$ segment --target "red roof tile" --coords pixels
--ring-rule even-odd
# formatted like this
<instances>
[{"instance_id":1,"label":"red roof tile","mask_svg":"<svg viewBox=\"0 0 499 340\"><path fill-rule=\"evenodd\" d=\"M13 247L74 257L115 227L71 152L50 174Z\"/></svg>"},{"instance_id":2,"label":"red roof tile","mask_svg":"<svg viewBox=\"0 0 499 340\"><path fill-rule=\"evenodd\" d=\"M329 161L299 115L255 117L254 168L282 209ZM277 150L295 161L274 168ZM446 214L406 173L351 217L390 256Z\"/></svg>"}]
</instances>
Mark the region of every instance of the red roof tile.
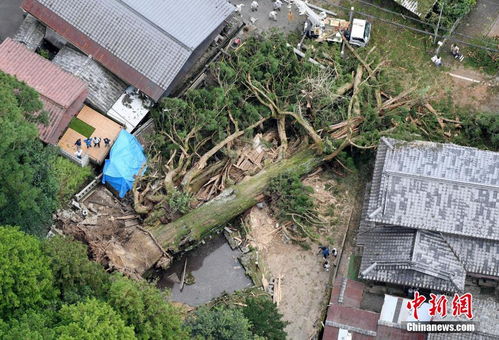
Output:
<instances>
[{"instance_id":1,"label":"red roof tile","mask_svg":"<svg viewBox=\"0 0 499 340\"><path fill-rule=\"evenodd\" d=\"M14 76L19 80L24 82L38 92L44 108L49 114L49 121L47 125L38 125L40 139L49 144L56 144L58 140L68 125L70 120L81 108L88 93L85 83L76 77L64 71L54 64L33 52L30 51L23 45L8 38L0 45L0 70L6 73Z\"/></svg>"},{"instance_id":2,"label":"red roof tile","mask_svg":"<svg viewBox=\"0 0 499 340\"><path fill-rule=\"evenodd\" d=\"M381 325L378 325L377 339L390 340L424 340L427 338L425 333L416 333L408 332L404 329L403 329Z\"/></svg>"},{"instance_id":3,"label":"red roof tile","mask_svg":"<svg viewBox=\"0 0 499 340\"><path fill-rule=\"evenodd\" d=\"M378 319L380 314L372 312L355 308L347 307L342 306L337 304L334 304L328 308L327 320L342 324L347 325L365 330L372 331L376 332Z\"/></svg>"},{"instance_id":4,"label":"red roof tile","mask_svg":"<svg viewBox=\"0 0 499 340\"><path fill-rule=\"evenodd\" d=\"M64 108L68 108L86 89L86 84L76 77L66 72L48 60L30 51L22 44L7 38L0 46L0 70L11 75L13 75L33 88L41 95L49 99Z\"/></svg>"}]
</instances>

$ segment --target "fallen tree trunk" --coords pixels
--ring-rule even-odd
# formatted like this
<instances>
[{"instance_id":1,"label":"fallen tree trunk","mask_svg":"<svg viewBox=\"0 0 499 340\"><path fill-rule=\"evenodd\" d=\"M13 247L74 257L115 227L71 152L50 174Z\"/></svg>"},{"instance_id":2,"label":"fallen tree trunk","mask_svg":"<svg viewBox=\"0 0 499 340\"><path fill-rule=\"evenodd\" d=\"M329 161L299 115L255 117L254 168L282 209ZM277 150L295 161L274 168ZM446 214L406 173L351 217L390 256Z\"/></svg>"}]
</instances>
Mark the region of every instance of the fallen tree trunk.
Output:
<instances>
[{"instance_id":1,"label":"fallen tree trunk","mask_svg":"<svg viewBox=\"0 0 499 340\"><path fill-rule=\"evenodd\" d=\"M148 228L163 249L174 253L180 251L183 245L197 242L214 229L228 222L256 204L259 196L263 193L270 180L278 175L288 172L301 176L305 175L314 170L324 159L309 147L307 149L296 153L291 157L272 164L254 176L222 192L219 196L169 224ZM338 149L325 158L332 159L349 144L344 142Z\"/></svg>"}]
</instances>

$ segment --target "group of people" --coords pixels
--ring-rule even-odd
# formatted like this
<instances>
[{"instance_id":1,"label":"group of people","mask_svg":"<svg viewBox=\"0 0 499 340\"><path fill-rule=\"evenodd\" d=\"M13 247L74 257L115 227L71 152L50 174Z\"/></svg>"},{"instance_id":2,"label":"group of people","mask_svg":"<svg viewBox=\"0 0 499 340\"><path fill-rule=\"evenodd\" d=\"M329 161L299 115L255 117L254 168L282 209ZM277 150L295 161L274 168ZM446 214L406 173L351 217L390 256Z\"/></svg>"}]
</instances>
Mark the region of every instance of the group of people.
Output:
<instances>
[{"instance_id":1,"label":"group of people","mask_svg":"<svg viewBox=\"0 0 499 340\"><path fill-rule=\"evenodd\" d=\"M319 254L322 254L324 260L323 265L323 267L325 271L329 271L330 267L329 256L331 255L335 258L337 257L338 253L336 248L332 248L332 250L328 249L330 248L326 246L320 246L319 249L320 249Z\"/></svg>"},{"instance_id":2,"label":"group of people","mask_svg":"<svg viewBox=\"0 0 499 340\"><path fill-rule=\"evenodd\" d=\"M457 60L462 61L464 60L464 56L460 53L460 49L456 44L452 44L451 47L450 51L453 57ZM431 59L435 66L439 67L443 65L442 60L442 58L436 54ZM442 45L440 42L438 43L441 45Z\"/></svg>"},{"instance_id":3,"label":"group of people","mask_svg":"<svg viewBox=\"0 0 499 340\"><path fill-rule=\"evenodd\" d=\"M274 1L273 2L273 9L269 14L269 19L276 21L277 21L277 12L281 10L283 3L281 0L276 0ZM258 11L259 5L258 1L255 0L251 2L250 7L251 11L254 12ZM238 14L241 15L242 8L245 4L240 4L236 6L236 13L240 13Z\"/></svg>"},{"instance_id":4,"label":"group of people","mask_svg":"<svg viewBox=\"0 0 499 340\"><path fill-rule=\"evenodd\" d=\"M111 140L105 136L104 140L99 137L95 136L96 137L89 137L83 140L83 141L86 145L87 149L92 147L92 142L94 147L99 148L100 148L102 139L104 143L105 147L110 147ZM78 159L82 159L82 139L78 138L74 144L75 145L77 149L75 154Z\"/></svg>"}]
</instances>

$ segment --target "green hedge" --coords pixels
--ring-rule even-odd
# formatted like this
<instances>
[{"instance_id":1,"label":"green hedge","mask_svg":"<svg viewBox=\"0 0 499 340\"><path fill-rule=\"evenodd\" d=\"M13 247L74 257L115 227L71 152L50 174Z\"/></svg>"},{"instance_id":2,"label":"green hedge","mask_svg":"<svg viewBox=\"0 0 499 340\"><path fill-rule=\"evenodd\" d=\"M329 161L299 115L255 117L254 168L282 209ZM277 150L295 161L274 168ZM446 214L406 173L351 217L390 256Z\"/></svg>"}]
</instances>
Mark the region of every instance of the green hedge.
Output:
<instances>
[{"instance_id":1,"label":"green hedge","mask_svg":"<svg viewBox=\"0 0 499 340\"><path fill-rule=\"evenodd\" d=\"M60 156L57 157L53 167L57 177L59 184L58 200L60 205L61 205L70 200L72 196L80 190L89 178L93 177L94 173L91 167L81 167L67 159Z\"/></svg>"}]
</instances>

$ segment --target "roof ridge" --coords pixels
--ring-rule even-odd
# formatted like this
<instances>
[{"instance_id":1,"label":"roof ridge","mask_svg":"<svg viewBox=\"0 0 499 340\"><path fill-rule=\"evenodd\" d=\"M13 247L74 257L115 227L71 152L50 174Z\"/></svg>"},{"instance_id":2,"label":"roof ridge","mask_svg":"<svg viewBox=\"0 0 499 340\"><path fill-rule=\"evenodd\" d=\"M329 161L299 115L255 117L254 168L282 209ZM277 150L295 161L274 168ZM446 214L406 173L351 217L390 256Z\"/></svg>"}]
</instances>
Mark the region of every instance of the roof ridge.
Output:
<instances>
[{"instance_id":1,"label":"roof ridge","mask_svg":"<svg viewBox=\"0 0 499 340\"><path fill-rule=\"evenodd\" d=\"M419 174L411 174L399 171L389 170L384 170L383 173L389 176L394 175L399 175L399 176L408 178L425 179L435 182L444 182L452 184L460 184L471 187L479 187L488 189L499 190L499 185L495 185L476 183L471 182L452 179L443 178L432 176L427 176Z\"/></svg>"},{"instance_id":2,"label":"roof ridge","mask_svg":"<svg viewBox=\"0 0 499 340\"><path fill-rule=\"evenodd\" d=\"M152 21L126 3L122 0L113 0L115 1L132 12L153 27L166 35L178 44L182 46L182 47L190 52L194 52L194 49L186 45L186 44L175 37L169 32Z\"/></svg>"}]
</instances>

